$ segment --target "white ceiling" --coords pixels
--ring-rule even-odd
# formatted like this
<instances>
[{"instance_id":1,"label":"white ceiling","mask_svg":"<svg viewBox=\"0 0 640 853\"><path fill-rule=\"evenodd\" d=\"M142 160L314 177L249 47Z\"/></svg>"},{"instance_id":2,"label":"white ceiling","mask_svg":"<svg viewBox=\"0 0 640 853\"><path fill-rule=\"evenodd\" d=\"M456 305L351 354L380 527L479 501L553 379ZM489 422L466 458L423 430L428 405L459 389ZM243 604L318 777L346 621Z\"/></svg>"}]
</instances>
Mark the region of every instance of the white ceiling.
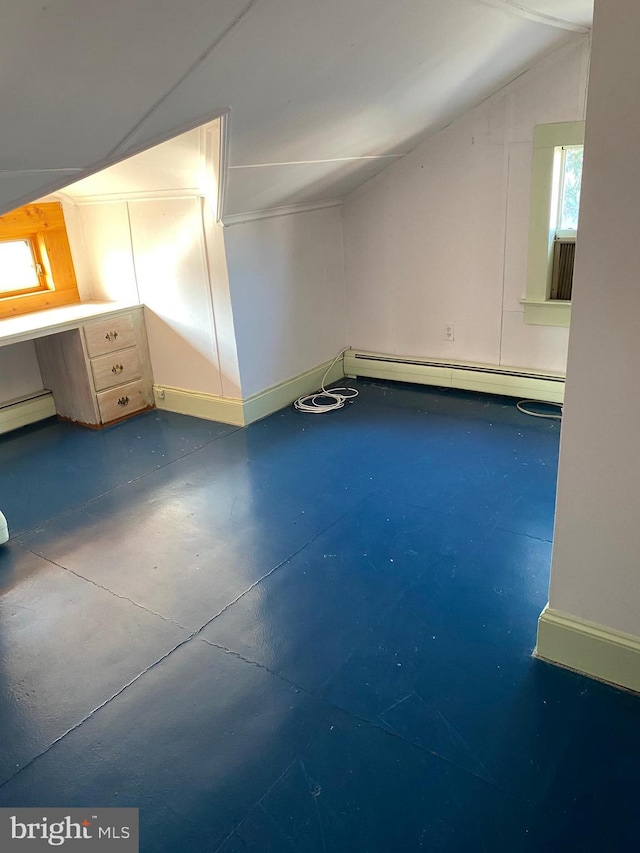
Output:
<instances>
[{"instance_id":1,"label":"white ceiling","mask_svg":"<svg viewBox=\"0 0 640 853\"><path fill-rule=\"evenodd\" d=\"M590 24L593 0L372 0L120 0L4 0L0 33L0 109L3 116L0 150L0 211L10 209L229 110L230 130L227 214L342 196L504 84Z\"/></svg>"}]
</instances>

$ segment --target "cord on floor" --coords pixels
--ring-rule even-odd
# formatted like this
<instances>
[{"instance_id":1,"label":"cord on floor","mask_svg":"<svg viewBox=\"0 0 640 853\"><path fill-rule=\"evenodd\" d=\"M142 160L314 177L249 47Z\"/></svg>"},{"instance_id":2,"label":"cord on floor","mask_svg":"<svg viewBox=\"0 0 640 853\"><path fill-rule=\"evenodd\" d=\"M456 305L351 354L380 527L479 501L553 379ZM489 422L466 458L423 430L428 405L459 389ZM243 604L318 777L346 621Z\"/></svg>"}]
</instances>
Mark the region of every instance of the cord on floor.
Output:
<instances>
[{"instance_id":1,"label":"cord on floor","mask_svg":"<svg viewBox=\"0 0 640 853\"><path fill-rule=\"evenodd\" d=\"M326 370L321 383L321 389L317 392L299 397L293 404L296 410L307 413L321 414L343 408L346 401L353 399L359 394L358 390L347 387L334 387L327 390L325 383L328 376L333 367L349 348L342 349Z\"/></svg>"},{"instance_id":2,"label":"cord on floor","mask_svg":"<svg viewBox=\"0 0 640 853\"><path fill-rule=\"evenodd\" d=\"M527 400L520 400L516 405L519 411L527 415L534 417L550 419L562 419L562 410L563 404L549 401ZM524 407L531 404L546 406L552 406L559 407L560 411L559 413L547 412L538 412L532 411Z\"/></svg>"}]
</instances>

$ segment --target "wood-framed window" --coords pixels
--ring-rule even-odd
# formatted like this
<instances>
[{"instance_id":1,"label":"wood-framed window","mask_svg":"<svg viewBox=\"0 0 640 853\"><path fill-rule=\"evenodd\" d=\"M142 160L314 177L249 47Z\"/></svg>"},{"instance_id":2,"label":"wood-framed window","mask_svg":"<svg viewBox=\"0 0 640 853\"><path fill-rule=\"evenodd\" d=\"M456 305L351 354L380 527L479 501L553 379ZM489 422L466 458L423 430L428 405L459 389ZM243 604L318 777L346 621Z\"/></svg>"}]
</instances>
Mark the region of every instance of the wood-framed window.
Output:
<instances>
[{"instance_id":1,"label":"wood-framed window","mask_svg":"<svg viewBox=\"0 0 640 853\"><path fill-rule=\"evenodd\" d=\"M535 127L531 191L527 288L525 298L521 300L524 310L524 319L527 324L557 326L569 326L571 313L571 291L573 275L573 261L577 229L585 123L580 121L539 125Z\"/></svg>"},{"instance_id":2,"label":"wood-framed window","mask_svg":"<svg viewBox=\"0 0 640 853\"><path fill-rule=\"evenodd\" d=\"M80 302L73 263L62 208L58 202L27 205L0 216L0 318L14 316L30 312L73 303Z\"/></svg>"}]
</instances>

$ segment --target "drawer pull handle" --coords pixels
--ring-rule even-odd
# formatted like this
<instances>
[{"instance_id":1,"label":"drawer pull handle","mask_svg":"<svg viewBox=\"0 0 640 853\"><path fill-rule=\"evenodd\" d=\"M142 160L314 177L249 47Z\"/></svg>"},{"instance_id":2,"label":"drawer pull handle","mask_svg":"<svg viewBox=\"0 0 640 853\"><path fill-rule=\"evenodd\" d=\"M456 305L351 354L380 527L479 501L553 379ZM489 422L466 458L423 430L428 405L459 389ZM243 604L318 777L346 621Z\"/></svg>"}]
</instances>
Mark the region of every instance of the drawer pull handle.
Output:
<instances>
[{"instance_id":1,"label":"drawer pull handle","mask_svg":"<svg viewBox=\"0 0 640 853\"><path fill-rule=\"evenodd\" d=\"M108 333L105 336L105 340L111 341L112 342L116 340L118 336L118 335L117 331L106 332Z\"/></svg>"},{"instance_id":2,"label":"drawer pull handle","mask_svg":"<svg viewBox=\"0 0 640 853\"><path fill-rule=\"evenodd\" d=\"M128 396L125 396L118 399L117 404L122 407L126 407L129 403L130 401Z\"/></svg>"},{"instance_id":3,"label":"drawer pull handle","mask_svg":"<svg viewBox=\"0 0 640 853\"><path fill-rule=\"evenodd\" d=\"M112 372L116 375L118 375L123 372L124 368L125 367L121 364L117 364L112 367Z\"/></svg>"}]
</instances>

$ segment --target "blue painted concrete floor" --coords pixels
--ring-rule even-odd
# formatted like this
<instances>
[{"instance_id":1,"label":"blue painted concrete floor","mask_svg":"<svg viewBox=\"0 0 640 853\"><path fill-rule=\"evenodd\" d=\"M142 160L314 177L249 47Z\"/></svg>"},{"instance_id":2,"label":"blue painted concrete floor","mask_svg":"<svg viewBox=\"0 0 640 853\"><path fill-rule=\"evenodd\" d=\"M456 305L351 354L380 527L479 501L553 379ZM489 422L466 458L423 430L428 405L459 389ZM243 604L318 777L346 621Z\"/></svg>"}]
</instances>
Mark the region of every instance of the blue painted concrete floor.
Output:
<instances>
[{"instance_id":1,"label":"blue painted concrete floor","mask_svg":"<svg viewBox=\"0 0 640 853\"><path fill-rule=\"evenodd\" d=\"M531 658L538 614L546 603L559 432L558 422L535 420L517 412L513 400L433 389L359 381L360 397L341 411L317 417L286 409L244 430L155 411L98 433L51 420L0 438L0 502L14 537L0 552L0 806L134 806L140 809L142 851L258 851L262 853L440 851L628 851L639 845L640 702L638 698Z\"/></svg>"}]
</instances>

